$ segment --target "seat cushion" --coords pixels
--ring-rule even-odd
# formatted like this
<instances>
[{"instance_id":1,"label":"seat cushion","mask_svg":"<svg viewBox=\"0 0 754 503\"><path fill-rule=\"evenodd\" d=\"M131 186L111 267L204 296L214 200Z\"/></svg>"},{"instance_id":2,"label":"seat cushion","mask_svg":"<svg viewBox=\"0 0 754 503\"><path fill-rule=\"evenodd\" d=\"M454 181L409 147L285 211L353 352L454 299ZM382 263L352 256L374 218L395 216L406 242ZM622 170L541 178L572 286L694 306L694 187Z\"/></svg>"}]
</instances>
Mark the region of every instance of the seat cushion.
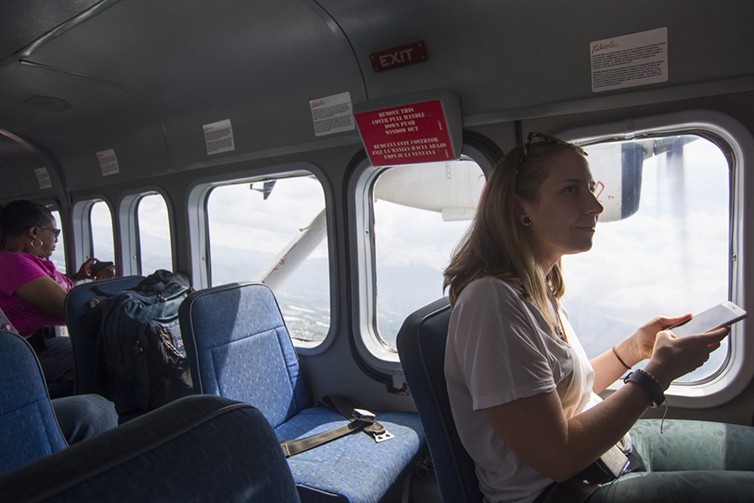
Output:
<instances>
[{"instance_id":1,"label":"seat cushion","mask_svg":"<svg viewBox=\"0 0 754 503\"><path fill-rule=\"evenodd\" d=\"M354 503L376 502L390 490L395 481L402 480L404 472L412 466L424 444L424 435L418 414L402 412L377 413L377 419L395 438L378 443L369 435L363 432L356 432L288 458L288 462L302 501L348 501ZM302 438L345 425L348 421L336 411L325 407L307 408L274 430L280 441Z\"/></svg>"}]
</instances>

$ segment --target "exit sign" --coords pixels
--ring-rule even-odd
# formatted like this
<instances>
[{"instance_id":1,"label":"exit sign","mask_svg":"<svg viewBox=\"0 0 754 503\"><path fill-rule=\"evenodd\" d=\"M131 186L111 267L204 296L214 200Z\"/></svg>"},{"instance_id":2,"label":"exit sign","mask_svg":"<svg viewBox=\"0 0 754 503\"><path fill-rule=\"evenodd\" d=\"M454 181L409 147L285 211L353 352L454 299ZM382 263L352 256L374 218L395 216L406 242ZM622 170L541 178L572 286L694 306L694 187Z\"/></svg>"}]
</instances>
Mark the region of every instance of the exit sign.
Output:
<instances>
[{"instance_id":1,"label":"exit sign","mask_svg":"<svg viewBox=\"0 0 754 503\"><path fill-rule=\"evenodd\" d=\"M372 65L373 71L378 72L401 67L426 61L428 57L425 44L422 40L414 43L381 51L370 54L370 60Z\"/></svg>"}]
</instances>

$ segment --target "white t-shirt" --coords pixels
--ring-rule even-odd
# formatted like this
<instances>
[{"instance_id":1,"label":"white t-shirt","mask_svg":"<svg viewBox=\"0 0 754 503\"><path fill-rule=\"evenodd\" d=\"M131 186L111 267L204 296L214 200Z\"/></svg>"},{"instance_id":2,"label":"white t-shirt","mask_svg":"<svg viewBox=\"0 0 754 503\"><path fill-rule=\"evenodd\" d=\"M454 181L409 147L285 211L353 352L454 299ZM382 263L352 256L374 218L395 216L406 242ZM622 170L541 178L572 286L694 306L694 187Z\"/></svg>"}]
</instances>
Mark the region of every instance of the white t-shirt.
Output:
<instances>
[{"instance_id":1,"label":"white t-shirt","mask_svg":"<svg viewBox=\"0 0 754 503\"><path fill-rule=\"evenodd\" d=\"M556 390L563 405L565 417L570 418L601 400L593 391L594 372L583 349L564 315L560 314L569 343L550 337L546 322L536 309L508 284L494 277L483 277L468 284L456 300L450 320L445 362L445 372L451 407L460 438L475 463L481 491L490 502L530 502L553 481L525 463L502 442L480 411L494 406Z\"/></svg>"}]
</instances>

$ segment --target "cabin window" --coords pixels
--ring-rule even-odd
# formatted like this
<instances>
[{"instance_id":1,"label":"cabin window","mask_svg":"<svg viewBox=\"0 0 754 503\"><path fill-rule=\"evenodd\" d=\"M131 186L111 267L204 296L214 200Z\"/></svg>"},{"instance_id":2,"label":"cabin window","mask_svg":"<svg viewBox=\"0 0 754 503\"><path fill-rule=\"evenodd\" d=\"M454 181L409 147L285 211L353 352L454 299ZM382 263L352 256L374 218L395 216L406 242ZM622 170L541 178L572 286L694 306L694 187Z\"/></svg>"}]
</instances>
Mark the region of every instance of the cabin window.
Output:
<instances>
[{"instance_id":1,"label":"cabin window","mask_svg":"<svg viewBox=\"0 0 754 503\"><path fill-rule=\"evenodd\" d=\"M732 258L730 231L730 169L724 153L713 142L693 134L677 135L601 143L586 147L589 162L605 209L598 225L592 250L587 253L563 257L563 267L566 284L565 306L569 313L569 318L589 356L593 357L607 350L656 315L678 315L698 312L729 298ZM712 378L725 364L728 354L727 338L705 365L683 378L682 382L699 382Z\"/></svg>"},{"instance_id":2,"label":"cabin window","mask_svg":"<svg viewBox=\"0 0 754 503\"><path fill-rule=\"evenodd\" d=\"M260 281L271 287L278 301L291 337L297 345L307 347L316 345L325 339L330 327L330 281L327 225L324 190L319 180L310 172L293 176L267 176L261 179L217 186L208 193L207 206L211 284L216 285L245 281Z\"/></svg>"},{"instance_id":3,"label":"cabin window","mask_svg":"<svg viewBox=\"0 0 754 503\"><path fill-rule=\"evenodd\" d=\"M379 171L372 181L371 194L373 220L374 306L374 322L378 342L392 352L396 352L396 336L405 318L415 310L443 296L443 270L448 265L451 254L470 225L485 182L484 173L476 162L469 160L398 166Z\"/></svg>"},{"instance_id":4,"label":"cabin window","mask_svg":"<svg viewBox=\"0 0 754 503\"><path fill-rule=\"evenodd\" d=\"M90 224L92 243L91 256L96 258L101 261L114 261L114 236L112 214L108 205L103 201L100 200L93 203L90 210Z\"/></svg>"},{"instance_id":5,"label":"cabin window","mask_svg":"<svg viewBox=\"0 0 754 503\"><path fill-rule=\"evenodd\" d=\"M173 270L171 232L167 206L164 197L159 194L150 194L139 198L137 207L138 239L140 250L139 254L141 274L149 274L159 269Z\"/></svg>"}]
</instances>

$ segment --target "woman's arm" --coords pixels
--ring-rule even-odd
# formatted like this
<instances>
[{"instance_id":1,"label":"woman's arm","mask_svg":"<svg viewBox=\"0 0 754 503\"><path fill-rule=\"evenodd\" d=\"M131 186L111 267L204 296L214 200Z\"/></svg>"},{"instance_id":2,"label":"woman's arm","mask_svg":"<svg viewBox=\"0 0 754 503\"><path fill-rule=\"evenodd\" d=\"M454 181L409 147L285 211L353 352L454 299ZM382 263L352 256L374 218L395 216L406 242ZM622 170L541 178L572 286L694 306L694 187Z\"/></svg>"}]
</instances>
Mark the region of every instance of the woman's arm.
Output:
<instances>
[{"instance_id":1,"label":"woman's arm","mask_svg":"<svg viewBox=\"0 0 754 503\"><path fill-rule=\"evenodd\" d=\"M557 391L541 394L482 410L498 436L526 463L557 482L563 481L580 472L619 441L646 409L649 404L648 396L637 386L624 386L605 401L569 420L565 418Z\"/></svg>"},{"instance_id":2,"label":"woman's arm","mask_svg":"<svg viewBox=\"0 0 754 503\"><path fill-rule=\"evenodd\" d=\"M64 303L67 292L51 278L47 276L43 276L32 280L24 284L15 291L15 295L56 315L65 320L65 314Z\"/></svg>"},{"instance_id":3,"label":"woman's arm","mask_svg":"<svg viewBox=\"0 0 754 503\"><path fill-rule=\"evenodd\" d=\"M656 317L640 327L636 332L611 349L594 358L590 362L595 373L595 381L592 388L595 393L600 393L618 379L624 375L635 365L641 361L652 357L654 344L657 333L688 319L692 315L688 314L677 317Z\"/></svg>"},{"instance_id":4,"label":"woman's arm","mask_svg":"<svg viewBox=\"0 0 754 503\"><path fill-rule=\"evenodd\" d=\"M481 410L501 440L529 465L556 481L566 480L581 471L619 441L652 402L644 389L635 383L627 383L601 403L569 419L564 416L560 400L556 392L546 393ZM727 334L727 329L720 329L709 333L676 339L668 332L659 332L652 360L647 365L646 369L660 381L662 389L666 389L671 381L703 364L710 352L718 347L720 342Z\"/></svg>"}]
</instances>

